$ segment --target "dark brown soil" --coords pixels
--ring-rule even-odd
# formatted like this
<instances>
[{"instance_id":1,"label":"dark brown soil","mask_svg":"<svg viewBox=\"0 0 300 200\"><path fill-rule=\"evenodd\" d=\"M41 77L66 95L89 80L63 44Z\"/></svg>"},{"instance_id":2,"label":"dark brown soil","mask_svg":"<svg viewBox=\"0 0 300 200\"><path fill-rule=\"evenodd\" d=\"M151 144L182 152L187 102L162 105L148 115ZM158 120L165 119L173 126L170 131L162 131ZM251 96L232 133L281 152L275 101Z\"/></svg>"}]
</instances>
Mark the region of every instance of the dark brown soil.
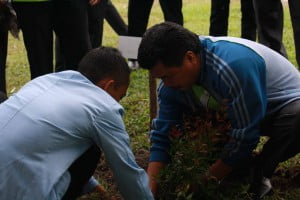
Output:
<instances>
[{"instance_id":1,"label":"dark brown soil","mask_svg":"<svg viewBox=\"0 0 300 200\"><path fill-rule=\"evenodd\" d=\"M107 194L105 195L95 192L84 196L79 199L81 200L107 200L112 199L117 200L121 200L123 199L120 194L116 185L113 179L113 175L111 170L109 168L104 159L101 159L99 163L95 173L94 176L97 180L101 180L104 182L104 186L107 190ZM136 161L140 167L146 170L148 164L149 154L149 150L140 149L135 153Z\"/></svg>"},{"instance_id":2,"label":"dark brown soil","mask_svg":"<svg viewBox=\"0 0 300 200\"><path fill-rule=\"evenodd\" d=\"M105 195L96 192L83 196L78 200L107 200L111 199L116 200L123 200L113 179L113 175L111 171L103 158L99 163L99 164L94 175L96 179L104 181L104 185L107 190L107 194ZM278 168L275 173L272 179L272 183L274 188L281 190L279 191L287 192L292 189L300 187L300 167L295 166L287 169L285 168ZM135 153L136 161L140 166L146 170L148 163L149 155L149 151L144 149L140 149Z\"/></svg>"}]
</instances>

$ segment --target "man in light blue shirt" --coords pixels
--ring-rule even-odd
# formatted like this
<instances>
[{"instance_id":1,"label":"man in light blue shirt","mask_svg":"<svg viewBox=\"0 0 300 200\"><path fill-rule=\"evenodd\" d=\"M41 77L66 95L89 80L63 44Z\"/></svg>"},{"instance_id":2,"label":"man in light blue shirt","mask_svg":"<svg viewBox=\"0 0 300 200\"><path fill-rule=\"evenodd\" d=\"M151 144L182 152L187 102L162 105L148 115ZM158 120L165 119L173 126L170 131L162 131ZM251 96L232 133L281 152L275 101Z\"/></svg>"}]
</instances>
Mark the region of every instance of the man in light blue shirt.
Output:
<instances>
[{"instance_id":1,"label":"man in light blue shirt","mask_svg":"<svg viewBox=\"0 0 300 200\"><path fill-rule=\"evenodd\" d=\"M150 186L154 194L157 188L155 176L159 171L170 159L168 152L171 145L169 137L170 129L183 126L183 114L189 115L194 111L203 109L208 103L205 93L199 94L199 88L205 89L216 102L225 107L232 129L227 133L230 139L224 147L221 156L207 170L207 174L221 180L249 158L259 141L260 136L267 135L269 139L255 160L254 165L255 169L253 181L250 188L250 192L254 193L255 198L261 198L272 190L270 180L278 164L294 156L300 152L300 136L299 132L300 120L300 73L288 60L274 51L260 44L244 39L229 37L219 37L199 36L182 27L172 23L162 23L149 29L144 35L139 48L138 57L139 64L143 68L149 69L154 77L163 79L158 91L159 112L157 118L153 122L153 128L151 135L150 163L147 171L151 180Z\"/></svg>"},{"instance_id":2,"label":"man in light blue shirt","mask_svg":"<svg viewBox=\"0 0 300 200\"><path fill-rule=\"evenodd\" d=\"M110 165L121 193L125 199L153 199L152 195L148 186L148 177L144 170L137 165L129 143L129 137L125 129L122 119L124 111L118 101L125 96L129 83L130 71L125 60L116 49L103 47L91 51L80 61L78 71L66 71L59 73L55 73L39 77L31 81L0 105L0 199L6 200L59 199L66 199L77 198L72 193L82 189L92 175L101 149Z\"/></svg>"}]
</instances>

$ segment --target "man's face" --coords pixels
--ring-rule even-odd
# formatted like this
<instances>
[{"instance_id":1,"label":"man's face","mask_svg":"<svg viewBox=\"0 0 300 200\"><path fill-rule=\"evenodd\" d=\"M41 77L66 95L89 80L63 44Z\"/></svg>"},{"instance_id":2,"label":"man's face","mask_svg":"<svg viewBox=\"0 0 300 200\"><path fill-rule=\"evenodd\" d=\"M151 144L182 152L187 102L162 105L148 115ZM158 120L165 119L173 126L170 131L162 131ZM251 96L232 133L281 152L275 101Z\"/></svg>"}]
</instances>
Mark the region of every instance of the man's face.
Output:
<instances>
[{"instance_id":1,"label":"man's face","mask_svg":"<svg viewBox=\"0 0 300 200\"><path fill-rule=\"evenodd\" d=\"M150 70L152 74L155 78L161 78L164 83L167 87L170 87L175 89L186 90L191 88L196 82L199 76L200 70L200 61L199 56L192 52L188 51L184 57L183 62L181 66L165 66L164 64L160 63L156 65Z\"/></svg>"},{"instance_id":2,"label":"man's face","mask_svg":"<svg viewBox=\"0 0 300 200\"><path fill-rule=\"evenodd\" d=\"M124 84L126 85L114 86L110 87L107 91L115 100L119 102L122 98L126 96L126 94L129 84Z\"/></svg>"}]
</instances>

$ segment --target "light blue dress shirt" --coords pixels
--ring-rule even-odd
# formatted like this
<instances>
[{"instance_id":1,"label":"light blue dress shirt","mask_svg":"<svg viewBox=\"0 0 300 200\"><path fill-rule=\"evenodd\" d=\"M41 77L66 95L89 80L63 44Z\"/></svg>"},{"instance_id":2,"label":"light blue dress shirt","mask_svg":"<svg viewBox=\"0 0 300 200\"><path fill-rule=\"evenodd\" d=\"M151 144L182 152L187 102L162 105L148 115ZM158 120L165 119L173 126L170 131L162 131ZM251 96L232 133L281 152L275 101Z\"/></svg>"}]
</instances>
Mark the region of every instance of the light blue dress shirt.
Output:
<instances>
[{"instance_id":1,"label":"light blue dress shirt","mask_svg":"<svg viewBox=\"0 0 300 200\"><path fill-rule=\"evenodd\" d=\"M125 199L153 199L148 184L148 177L144 170L137 165L133 154L130 148L129 138L122 119L123 110L122 106L103 90L96 86L78 72L72 71L66 71L42 76L29 82L22 89L0 105L0 200L42 200L47 199L52 200L61 199L66 191L70 182L70 175L67 168L94 143L101 148L113 171L115 179L122 194Z\"/></svg>"}]
</instances>

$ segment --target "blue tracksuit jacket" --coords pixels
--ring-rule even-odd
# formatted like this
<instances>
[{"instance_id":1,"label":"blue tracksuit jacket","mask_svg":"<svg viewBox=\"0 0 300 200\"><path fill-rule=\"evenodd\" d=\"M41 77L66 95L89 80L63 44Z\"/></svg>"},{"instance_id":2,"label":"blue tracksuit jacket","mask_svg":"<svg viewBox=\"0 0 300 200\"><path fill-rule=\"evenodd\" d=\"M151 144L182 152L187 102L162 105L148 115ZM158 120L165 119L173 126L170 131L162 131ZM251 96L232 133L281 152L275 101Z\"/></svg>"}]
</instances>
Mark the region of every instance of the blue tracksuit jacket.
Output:
<instances>
[{"instance_id":1,"label":"blue tracksuit jacket","mask_svg":"<svg viewBox=\"0 0 300 200\"><path fill-rule=\"evenodd\" d=\"M228 116L232 126L231 130L228 134L231 138L230 142L225 145L222 156L222 160L227 164L233 166L238 163L241 159L249 155L259 142L260 132L259 126L265 116L275 112L287 104L295 100L300 99L300 75L296 68L286 59L274 51L260 44L244 39L228 37L208 37L200 36L199 38L202 48L200 53L201 57L201 70L197 84L205 88L208 92L217 102L221 104L225 102L228 109ZM182 91L169 88L161 84L158 90L159 112L157 118L153 120L153 129L150 134L151 144L151 152L150 161L168 162L169 158L168 151L170 147L169 133L169 129L178 124L182 124L182 117L184 113L189 113L195 110L201 103L199 99L195 99L192 91Z\"/></svg>"}]
</instances>

